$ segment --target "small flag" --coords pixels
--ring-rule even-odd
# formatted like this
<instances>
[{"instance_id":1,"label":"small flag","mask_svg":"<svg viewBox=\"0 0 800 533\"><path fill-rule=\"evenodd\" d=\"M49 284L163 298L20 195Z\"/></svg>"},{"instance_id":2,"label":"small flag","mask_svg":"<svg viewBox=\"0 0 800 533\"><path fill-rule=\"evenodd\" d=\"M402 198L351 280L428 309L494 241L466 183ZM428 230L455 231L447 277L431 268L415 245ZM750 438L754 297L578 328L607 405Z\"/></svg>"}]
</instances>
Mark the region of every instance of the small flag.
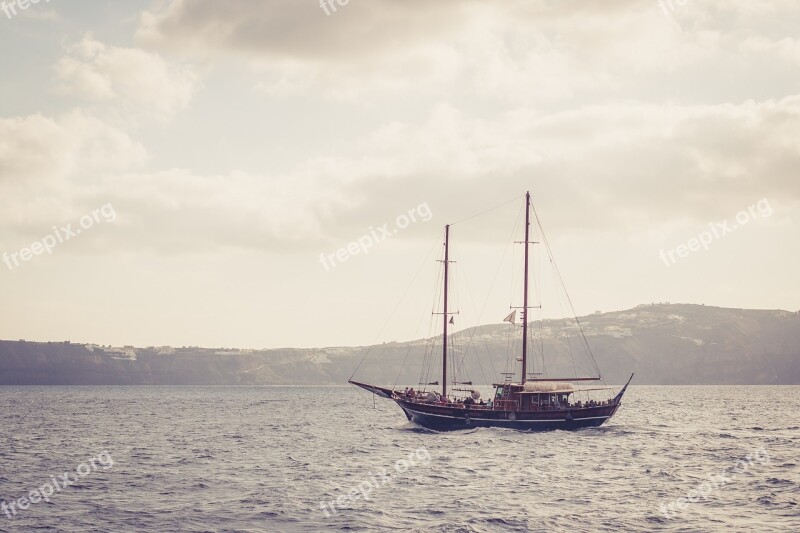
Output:
<instances>
[{"instance_id":1,"label":"small flag","mask_svg":"<svg viewBox=\"0 0 800 533\"><path fill-rule=\"evenodd\" d=\"M449 324L453 324L454 326L454 317L451 317L449 321Z\"/></svg>"},{"instance_id":2,"label":"small flag","mask_svg":"<svg viewBox=\"0 0 800 533\"><path fill-rule=\"evenodd\" d=\"M502 322L508 322L514 324L515 324L516 316L516 310L515 310L502 320L504 321Z\"/></svg>"}]
</instances>

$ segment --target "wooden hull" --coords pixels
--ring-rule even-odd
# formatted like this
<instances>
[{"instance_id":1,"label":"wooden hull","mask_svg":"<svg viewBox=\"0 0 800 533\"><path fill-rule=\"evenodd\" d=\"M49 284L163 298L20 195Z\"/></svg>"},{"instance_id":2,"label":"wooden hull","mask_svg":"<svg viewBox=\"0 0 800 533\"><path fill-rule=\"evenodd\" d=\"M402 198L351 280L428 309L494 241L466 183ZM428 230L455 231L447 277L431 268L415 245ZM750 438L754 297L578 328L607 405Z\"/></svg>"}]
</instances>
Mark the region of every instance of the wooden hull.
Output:
<instances>
[{"instance_id":1,"label":"wooden hull","mask_svg":"<svg viewBox=\"0 0 800 533\"><path fill-rule=\"evenodd\" d=\"M409 420L426 428L441 431L468 429L478 427L500 427L530 431L571 430L600 426L612 417L619 407L619 403L595 407L551 410L517 412L500 410L472 409L416 403L394 398L394 400L404 411Z\"/></svg>"},{"instance_id":2,"label":"wooden hull","mask_svg":"<svg viewBox=\"0 0 800 533\"><path fill-rule=\"evenodd\" d=\"M480 406L460 407L414 401L404 396L404 392L357 382L351 380L348 382L382 397L393 400L404 412L409 420L426 428L441 431L470 429L477 427L501 427L529 431L571 430L600 426L612 417L620 407L622 398L633 377L632 376L616 396L605 405L522 411L480 408Z\"/></svg>"}]
</instances>

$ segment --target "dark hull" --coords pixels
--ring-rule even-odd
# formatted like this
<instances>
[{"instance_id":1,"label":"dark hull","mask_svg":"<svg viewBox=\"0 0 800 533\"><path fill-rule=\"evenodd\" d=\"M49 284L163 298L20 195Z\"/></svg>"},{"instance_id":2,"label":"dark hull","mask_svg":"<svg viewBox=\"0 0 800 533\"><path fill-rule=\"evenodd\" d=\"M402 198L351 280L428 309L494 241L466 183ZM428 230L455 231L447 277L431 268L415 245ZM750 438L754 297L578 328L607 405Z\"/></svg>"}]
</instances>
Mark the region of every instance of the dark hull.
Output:
<instances>
[{"instance_id":1,"label":"dark hull","mask_svg":"<svg viewBox=\"0 0 800 533\"><path fill-rule=\"evenodd\" d=\"M408 420L427 428L440 431L469 429L479 427L499 427L530 431L571 430L600 426L611 418L620 407L622 398L633 377L632 376L616 396L604 405L521 411L515 411L481 408L477 406L469 408L462 405L456 406L420 402L406 397L403 392L350 380L349 383L369 391L376 395L395 401L407 416Z\"/></svg>"},{"instance_id":2,"label":"dark hull","mask_svg":"<svg viewBox=\"0 0 800 533\"><path fill-rule=\"evenodd\" d=\"M439 431L460 430L481 427L499 427L530 431L570 430L600 426L613 416L620 404L607 405L596 407L537 411L517 412L499 410L471 409L415 403L395 398L395 402L402 408L409 420L424 427Z\"/></svg>"}]
</instances>

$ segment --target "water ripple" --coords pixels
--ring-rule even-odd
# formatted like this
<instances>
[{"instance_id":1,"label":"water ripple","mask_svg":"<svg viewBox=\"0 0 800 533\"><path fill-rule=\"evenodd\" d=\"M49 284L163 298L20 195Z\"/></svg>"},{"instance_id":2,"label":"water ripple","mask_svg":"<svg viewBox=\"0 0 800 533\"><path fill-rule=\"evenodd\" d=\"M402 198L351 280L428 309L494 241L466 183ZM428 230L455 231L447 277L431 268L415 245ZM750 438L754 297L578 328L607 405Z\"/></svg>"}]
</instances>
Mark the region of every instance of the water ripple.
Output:
<instances>
[{"instance_id":1,"label":"water ripple","mask_svg":"<svg viewBox=\"0 0 800 533\"><path fill-rule=\"evenodd\" d=\"M632 387L619 414L606 426L573 432L524 433L506 429L480 428L444 434L411 425L391 401L377 401L367 407L349 387L7 387L0 389L0 462L0 500L11 502L106 450L115 458L113 468L92 473L10 519L0 513L0 531L384 531L388 529L429 532L562 531L799 531L800 387ZM747 463L746 469L719 487L704 486L712 475L730 474L760 447L769 454L769 461ZM669 517L660 508L690 496L697 500ZM427 461L414 454L424 450Z\"/></svg>"}]
</instances>

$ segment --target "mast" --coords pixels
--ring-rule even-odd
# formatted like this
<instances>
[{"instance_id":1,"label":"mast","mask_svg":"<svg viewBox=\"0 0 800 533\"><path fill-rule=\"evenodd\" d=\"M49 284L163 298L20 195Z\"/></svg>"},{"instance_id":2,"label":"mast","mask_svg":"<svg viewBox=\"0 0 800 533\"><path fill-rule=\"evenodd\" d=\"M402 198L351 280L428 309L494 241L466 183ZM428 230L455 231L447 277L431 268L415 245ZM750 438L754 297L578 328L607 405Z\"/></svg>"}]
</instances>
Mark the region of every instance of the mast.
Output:
<instances>
[{"instance_id":1,"label":"mast","mask_svg":"<svg viewBox=\"0 0 800 533\"><path fill-rule=\"evenodd\" d=\"M528 321L527 310L528 312L528 276L529 254L529 240L530 218L530 194L528 190L526 193L525 219L524 260L524 285L523 308L523 324L522 361L522 375L520 384L525 384L527 376L527 345L528 337L527 333Z\"/></svg>"},{"instance_id":2,"label":"mast","mask_svg":"<svg viewBox=\"0 0 800 533\"><path fill-rule=\"evenodd\" d=\"M445 225L445 244L444 267L444 279L443 302L443 320L442 365L442 396L446 397L447 391L447 345L448 323L448 278L449 256L449 225Z\"/></svg>"}]
</instances>

